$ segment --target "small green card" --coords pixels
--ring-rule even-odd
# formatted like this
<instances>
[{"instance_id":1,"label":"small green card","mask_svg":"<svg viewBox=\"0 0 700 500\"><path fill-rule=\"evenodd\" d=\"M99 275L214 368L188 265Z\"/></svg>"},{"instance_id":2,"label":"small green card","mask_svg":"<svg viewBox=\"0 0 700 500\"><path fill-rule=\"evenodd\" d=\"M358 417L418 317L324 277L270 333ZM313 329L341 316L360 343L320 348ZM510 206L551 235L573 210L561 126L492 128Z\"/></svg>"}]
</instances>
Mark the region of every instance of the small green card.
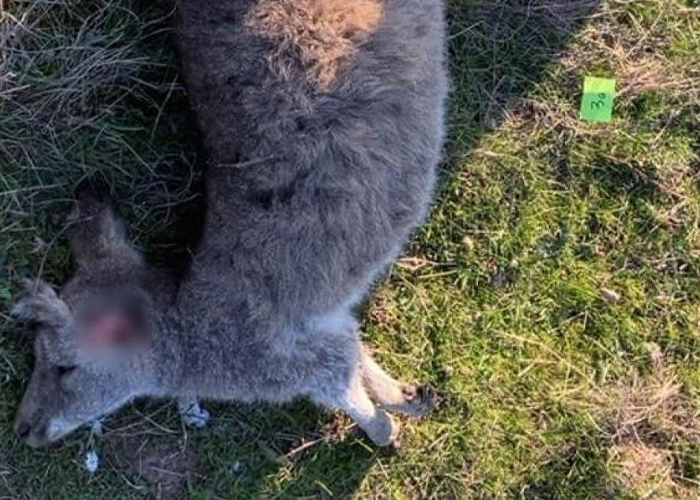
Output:
<instances>
[{"instance_id":1,"label":"small green card","mask_svg":"<svg viewBox=\"0 0 700 500\"><path fill-rule=\"evenodd\" d=\"M613 106L616 93L616 83L615 79L590 77L586 77L584 83L584 88L580 114L580 118L583 120L601 122L610 122L612 119Z\"/></svg>"}]
</instances>

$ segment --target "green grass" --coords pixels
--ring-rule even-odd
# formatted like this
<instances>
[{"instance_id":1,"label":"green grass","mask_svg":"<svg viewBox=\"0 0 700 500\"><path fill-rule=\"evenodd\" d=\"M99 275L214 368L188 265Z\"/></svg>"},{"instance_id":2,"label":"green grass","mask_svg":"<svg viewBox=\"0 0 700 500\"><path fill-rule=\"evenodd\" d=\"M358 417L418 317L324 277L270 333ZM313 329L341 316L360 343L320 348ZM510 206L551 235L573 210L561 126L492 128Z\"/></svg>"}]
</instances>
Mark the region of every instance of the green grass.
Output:
<instances>
[{"instance_id":1,"label":"green grass","mask_svg":"<svg viewBox=\"0 0 700 500\"><path fill-rule=\"evenodd\" d=\"M283 407L215 405L213 426L193 433L182 429L171 403L140 402L105 421L107 434L97 443L103 466L92 476L81 466L89 435L81 430L58 449L33 451L14 439L10 425L31 368L30 336L6 316L21 279L38 275L59 284L71 273L62 215L69 205L72 186L85 175L98 174L113 185L136 242L159 261L178 263L186 252L188 222L195 220L201 201L192 129L167 32L167 6L133 0L5 0L0 36L0 499L194 498L591 499L700 498L700 434L696 417L700 403L700 4L696 0L624 0L449 1L451 92L450 136L437 199L431 217L370 300L363 318L366 338L385 367L398 377L430 381L445 399L430 419L407 424L399 457L374 448L342 415L332 415L303 403ZM612 124L590 124L577 120L583 75L615 76L620 90Z\"/></svg>"}]
</instances>

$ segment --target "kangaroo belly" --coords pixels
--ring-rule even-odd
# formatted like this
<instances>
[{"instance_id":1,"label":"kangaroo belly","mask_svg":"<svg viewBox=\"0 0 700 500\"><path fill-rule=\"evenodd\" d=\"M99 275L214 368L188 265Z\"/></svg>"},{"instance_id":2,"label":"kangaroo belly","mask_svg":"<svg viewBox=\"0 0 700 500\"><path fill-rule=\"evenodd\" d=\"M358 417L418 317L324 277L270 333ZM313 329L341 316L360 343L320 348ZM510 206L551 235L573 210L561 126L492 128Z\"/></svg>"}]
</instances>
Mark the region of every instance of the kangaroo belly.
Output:
<instances>
[{"instance_id":1,"label":"kangaroo belly","mask_svg":"<svg viewBox=\"0 0 700 500\"><path fill-rule=\"evenodd\" d=\"M298 318L319 314L356 300L403 245L411 230L422 220L431 197L443 133L443 103L447 89L443 60L443 24L441 3L436 0L182 0L177 34L186 83L194 106L207 160L207 218L202 243L194 255L192 279L183 288L184 293L216 293L212 300L233 304L236 311L249 311L252 321L263 329Z\"/></svg>"}]
</instances>

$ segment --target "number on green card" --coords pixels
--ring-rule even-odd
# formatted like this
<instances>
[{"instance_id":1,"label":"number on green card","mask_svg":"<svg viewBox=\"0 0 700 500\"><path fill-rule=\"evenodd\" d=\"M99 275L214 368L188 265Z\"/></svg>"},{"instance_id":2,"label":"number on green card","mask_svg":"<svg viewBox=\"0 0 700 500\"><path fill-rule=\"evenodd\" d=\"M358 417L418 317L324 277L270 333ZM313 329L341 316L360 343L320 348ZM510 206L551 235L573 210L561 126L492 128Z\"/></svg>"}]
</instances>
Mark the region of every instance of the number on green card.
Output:
<instances>
[{"instance_id":1,"label":"number on green card","mask_svg":"<svg viewBox=\"0 0 700 500\"><path fill-rule=\"evenodd\" d=\"M601 122L610 122L612 118L613 107L616 94L616 83L615 79L590 77L586 77L584 83L584 88L580 114L580 118L583 120Z\"/></svg>"}]
</instances>

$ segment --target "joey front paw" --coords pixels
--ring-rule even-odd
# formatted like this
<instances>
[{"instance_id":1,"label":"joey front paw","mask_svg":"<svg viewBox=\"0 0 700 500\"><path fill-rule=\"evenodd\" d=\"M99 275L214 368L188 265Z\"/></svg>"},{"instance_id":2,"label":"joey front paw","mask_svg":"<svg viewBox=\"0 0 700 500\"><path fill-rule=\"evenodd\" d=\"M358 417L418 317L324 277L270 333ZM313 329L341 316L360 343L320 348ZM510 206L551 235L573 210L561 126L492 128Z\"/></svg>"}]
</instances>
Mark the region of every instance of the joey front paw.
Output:
<instances>
[{"instance_id":1,"label":"joey front paw","mask_svg":"<svg viewBox=\"0 0 700 500\"><path fill-rule=\"evenodd\" d=\"M70 311L66 303L61 300L50 286L41 280L27 280L24 284L26 294L16 302L11 312L13 316L20 320L41 324L54 327L60 327L66 324L70 319Z\"/></svg>"}]
</instances>

